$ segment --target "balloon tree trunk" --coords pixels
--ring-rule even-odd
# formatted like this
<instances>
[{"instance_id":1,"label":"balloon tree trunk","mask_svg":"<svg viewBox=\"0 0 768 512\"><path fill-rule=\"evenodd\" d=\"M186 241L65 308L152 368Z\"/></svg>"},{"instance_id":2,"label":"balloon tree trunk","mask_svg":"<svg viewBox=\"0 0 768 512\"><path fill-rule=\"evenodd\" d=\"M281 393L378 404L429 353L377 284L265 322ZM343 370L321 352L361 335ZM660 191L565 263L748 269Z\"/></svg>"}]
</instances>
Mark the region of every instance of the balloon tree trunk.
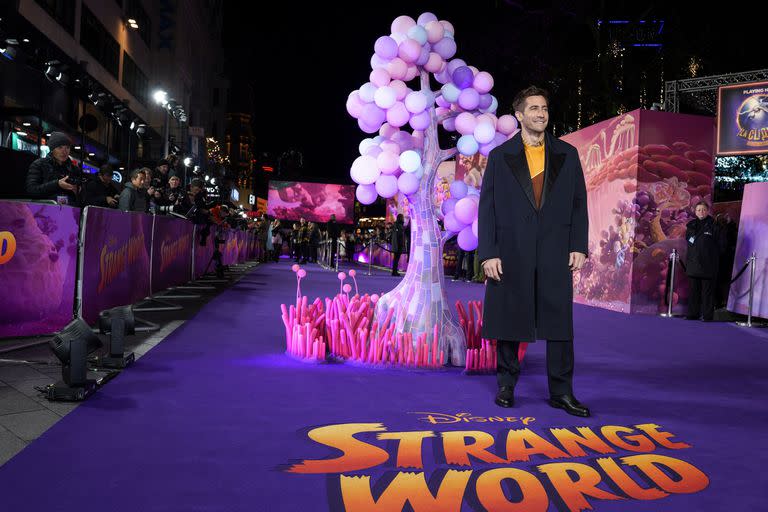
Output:
<instances>
[{"instance_id":1,"label":"balloon tree trunk","mask_svg":"<svg viewBox=\"0 0 768 512\"><path fill-rule=\"evenodd\" d=\"M434 107L430 113L431 118L430 125L425 131L421 164L424 174L417 192L409 196L411 242L406 275L395 288L381 297L376 306L375 318L381 321L387 318L391 309L395 309L393 316L396 332L411 333L415 344L420 335L426 334L430 340L436 325L438 330L438 357L441 350L445 355L445 363L449 362L455 366L464 366L466 355L466 341L463 332L454 320L445 290L443 260L443 245L450 236L440 231L433 201L434 183L440 163L456 155L456 150L441 150L438 143L438 120ZM429 84L429 73L421 72L421 88L423 93L432 96Z\"/></svg>"}]
</instances>

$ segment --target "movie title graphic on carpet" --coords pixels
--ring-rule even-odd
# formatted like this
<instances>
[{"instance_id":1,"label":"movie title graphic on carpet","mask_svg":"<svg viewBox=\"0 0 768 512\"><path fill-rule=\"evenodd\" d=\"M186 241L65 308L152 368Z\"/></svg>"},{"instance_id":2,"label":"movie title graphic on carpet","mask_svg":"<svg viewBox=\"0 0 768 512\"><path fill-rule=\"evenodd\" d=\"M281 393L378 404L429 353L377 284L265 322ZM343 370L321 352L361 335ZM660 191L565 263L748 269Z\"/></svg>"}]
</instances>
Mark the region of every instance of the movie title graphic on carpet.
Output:
<instances>
[{"instance_id":1,"label":"movie title graphic on carpet","mask_svg":"<svg viewBox=\"0 0 768 512\"><path fill-rule=\"evenodd\" d=\"M654 423L553 428L534 430L526 426L484 432L480 423L495 427L507 420L529 426L535 418L480 417L469 414L418 413L427 415L419 419L433 425L446 424L468 426L468 430L443 430L390 431L383 423L345 423L312 428L306 436L315 443L333 450L329 458L301 460L284 471L295 475L329 475L328 500L330 509L351 512L400 512L409 504L414 512L430 511L459 512L464 504L479 505L490 511L510 511L545 512L552 502L561 510L578 511L599 508L599 500L659 500L672 495L698 493L709 486L709 477L687 460L656 452L689 450L692 445L676 439L675 434Z\"/></svg>"},{"instance_id":2,"label":"movie title graphic on carpet","mask_svg":"<svg viewBox=\"0 0 768 512\"><path fill-rule=\"evenodd\" d=\"M102 246L100 257L100 277L97 291L100 293L133 263L137 261L145 246L144 233L140 233L131 237L125 244L115 247L117 243L115 238L111 238L108 243Z\"/></svg>"},{"instance_id":3,"label":"movie title graphic on carpet","mask_svg":"<svg viewBox=\"0 0 768 512\"><path fill-rule=\"evenodd\" d=\"M8 263L13 257L16 251L16 240L12 232L6 231L0 231L0 265Z\"/></svg>"}]
</instances>

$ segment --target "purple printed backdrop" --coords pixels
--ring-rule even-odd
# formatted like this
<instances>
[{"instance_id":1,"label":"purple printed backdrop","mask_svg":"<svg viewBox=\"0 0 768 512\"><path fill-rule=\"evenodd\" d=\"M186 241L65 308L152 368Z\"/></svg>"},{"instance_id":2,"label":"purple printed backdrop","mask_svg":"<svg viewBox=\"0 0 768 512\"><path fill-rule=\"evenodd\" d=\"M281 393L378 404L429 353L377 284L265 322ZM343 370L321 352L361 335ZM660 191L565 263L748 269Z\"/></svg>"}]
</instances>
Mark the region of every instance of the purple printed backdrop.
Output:
<instances>
[{"instance_id":1,"label":"purple printed backdrop","mask_svg":"<svg viewBox=\"0 0 768 512\"><path fill-rule=\"evenodd\" d=\"M713 118L651 111L638 110L597 124L562 138L578 149L587 182L590 226L590 257L582 270L574 275L574 297L576 302L623 312L655 314L665 309L664 290L669 255L674 248L684 257L686 247L683 239L686 223L693 218L693 208L699 200L711 201L715 127ZM684 312L687 300L687 280L681 277L676 280L675 312Z\"/></svg>"},{"instance_id":2,"label":"purple printed backdrop","mask_svg":"<svg viewBox=\"0 0 768 512\"><path fill-rule=\"evenodd\" d=\"M194 263L195 272L193 277L198 278L203 276L207 270L209 271L213 269L213 265L209 266L209 262L210 262L214 252L214 240L216 232L216 227L212 225L210 234L206 240L206 244L201 246L200 243L201 238L200 233L202 226L196 226L195 230Z\"/></svg>"},{"instance_id":3,"label":"purple printed backdrop","mask_svg":"<svg viewBox=\"0 0 768 512\"><path fill-rule=\"evenodd\" d=\"M765 134L768 130L768 82L762 82L722 87L719 91L719 102L717 140L717 152L721 155L761 154L768 152L768 139Z\"/></svg>"},{"instance_id":4,"label":"purple printed backdrop","mask_svg":"<svg viewBox=\"0 0 768 512\"><path fill-rule=\"evenodd\" d=\"M87 207L84 251L82 305L82 317L89 322L95 322L100 311L113 307L134 303L150 294L150 253L152 237L152 216L138 213L127 213L108 209Z\"/></svg>"},{"instance_id":5,"label":"purple printed backdrop","mask_svg":"<svg viewBox=\"0 0 768 512\"><path fill-rule=\"evenodd\" d=\"M194 225L189 221L172 217L156 216L153 240L152 275L152 293L185 283L190 279L191 254Z\"/></svg>"},{"instance_id":6,"label":"purple printed backdrop","mask_svg":"<svg viewBox=\"0 0 768 512\"><path fill-rule=\"evenodd\" d=\"M62 328L72 319L77 259L77 244L79 225L80 209L63 206L5 201L0 201L0 262L0 279L4 292L0 316L0 337L27 336L52 333ZM11 249L15 241L15 252Z\"/></svg>"},{"instance_id":7,"label":"purple printed backdrop","mask_svg":"<svg viewBox=\"0 0 768 512\"><path fill-rule=\"evenodd\" d=\"M732 277L739 271L754 251L757 256L755 275L755 289L753 295L753 315L763 318L768 318L768 255L768 210L766 206L768 202L768 183L750 183L745 186L741 210L741 214L736 252ZM728 303L728 310L742 314L748 314L750 273L748 269L736 282L731 285Z\"/></svg>"}]
</instances>

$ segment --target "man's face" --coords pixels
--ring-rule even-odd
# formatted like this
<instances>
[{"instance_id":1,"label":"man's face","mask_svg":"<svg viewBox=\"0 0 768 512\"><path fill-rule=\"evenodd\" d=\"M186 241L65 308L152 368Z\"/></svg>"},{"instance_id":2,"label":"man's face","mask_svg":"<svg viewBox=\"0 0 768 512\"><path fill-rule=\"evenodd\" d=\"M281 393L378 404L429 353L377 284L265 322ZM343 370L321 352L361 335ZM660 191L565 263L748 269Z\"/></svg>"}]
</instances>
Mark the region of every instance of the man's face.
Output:
<instances>
[{"instance_id":1,"label":"man's face","mask_svg":"<svg viewBox=\"0 0 768 512\"><path fill-rule=\"evenodd\" d=\"M196 195L202 191L202 190L200 187L196 186L191 186L190 188L190 192L192 195Z\"/></svg>"},{"instance_id":2,"label":"man's face","mask_svg":"<svg viewBox=\"0 0 768 512\"><path fill-rule=\"evenodd\" d=\"M179 186L180 182L180 179L177 177L173 177L169 179L169 184L170 188L175 189Z\"/></svg>"},{"instance_id":3,"label":"man's face","mask_svg":"<svg viewBox=\"0 0 768 512\"><path fill-rule=\"evenodd\" d=\"M111 176L110 174L99 174L99 177L101 181L104 185L107 185L112 181Z\"/></svg>"},{"instance_id":4,"label":"man's face","mask_svg":"<svg viewBox=\"0 0 768 512\"><path fill-rule=\"evenodd\" d=\"M145 173L141 173L136 176L136 177L132 179L132 184L133 184L135 188L143 188L145 180Z\"/></svg>"},{"instance_id":5,"label":"man's face","mask_svg":"<svg viewBox=\"0 0 768 512\"><path fill-rule=\"evenodd\" d=\"M169 169L168 165L164 165L166 164L159 166L158 169L161 173L166 174L167 174Z\"/></svg>"},{"instance_id":6,"label":"man's face","mask_svg":"<svg viewBox=\"0 0 768 512\"><path fill-rule=\"evenodd\" d=\"M704 205L698 205L695 209L695 214L698 219L701 220L705 219L708 216L709 212L708 208Z\"/></svg>"},{"instance_id":7,"label":"man's face","mask_svg":"<svg viewBox=\"0 0 768 512\"><path fill-rule=\"evenodd\" d=\"M539 134L544 132L548 124L549 116L547 100L542 96L531 96L526 99L523 112L517 111L515 115L519 122L527 131Z\"/></svg>"},{"instance_id":8,"label":"man's face","mask_svg":"<svg viewBox=\"0 0 768 512\"><path fill-rule=\"evenodd\" d=\"M69 157L71 149L69 145L64 145L54 148L51 152L53 159L60 163L64 163Z\"/></svg>"}]
</instances>

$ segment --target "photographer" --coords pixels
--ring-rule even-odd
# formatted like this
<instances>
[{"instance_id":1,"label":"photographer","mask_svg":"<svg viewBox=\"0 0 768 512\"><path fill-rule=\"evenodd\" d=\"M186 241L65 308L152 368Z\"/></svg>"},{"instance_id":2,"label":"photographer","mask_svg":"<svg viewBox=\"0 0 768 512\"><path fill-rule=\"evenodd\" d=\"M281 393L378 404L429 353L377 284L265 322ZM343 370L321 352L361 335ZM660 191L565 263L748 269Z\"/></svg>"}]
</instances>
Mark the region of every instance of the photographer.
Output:
<instances>
[{"instance_id":1,"label":"photographer","mask_svg":"<svg viewBox=\"0 0 768 512\"><path fill-rule=\"evenodd\" d=\"M119 209L123 211L146 212L148 208L147 196L144 187L144 182L146 174L144 169L134 169L130 174L130 182L126 184L119 198Z\"/></svg>"},{"instance_id":2,"label":"photographer","mask_svg":"<svg viewBox=\"0 0 768 512\"><path fill-rule=\"evenodd\" d=\"M182 215L186 215L192 207L192 203L187 194L181 186L181 179L173 172L171 172L168 181L168 185L164 192L164 194L158 202L158 213L174 213Z\"/></svg>"},{"instance_id":3,"label":"photographer","mask_svg":"<svg viewBox=\"0 0 768 512\"><path fill-rule=\"evenodd\" d=\"M26 191L29 196L36 199L49 199L54 200L61 204L67 204L71 206L79 206L80 202L78 196L79 190L83 180L82 171L73 164L69 157L72 143L66 134L59 132L53 132L47 141L50 152L46 157L35 160L30 166L26 180Z\"/></svg>"},{"instance_id":4,"label":"photographer","mask_svg":"<svg viewBox=\"0 0 768 512\"><path fill-rule=\"evenodd\" d=\"M98 174L91 179L85 184L83 202L85 206L96 206L106 208L116 208L118 203L119 193L114 185L112 178L113 171L109 163L100 167Z\"/></svg>"}]
</instances>

